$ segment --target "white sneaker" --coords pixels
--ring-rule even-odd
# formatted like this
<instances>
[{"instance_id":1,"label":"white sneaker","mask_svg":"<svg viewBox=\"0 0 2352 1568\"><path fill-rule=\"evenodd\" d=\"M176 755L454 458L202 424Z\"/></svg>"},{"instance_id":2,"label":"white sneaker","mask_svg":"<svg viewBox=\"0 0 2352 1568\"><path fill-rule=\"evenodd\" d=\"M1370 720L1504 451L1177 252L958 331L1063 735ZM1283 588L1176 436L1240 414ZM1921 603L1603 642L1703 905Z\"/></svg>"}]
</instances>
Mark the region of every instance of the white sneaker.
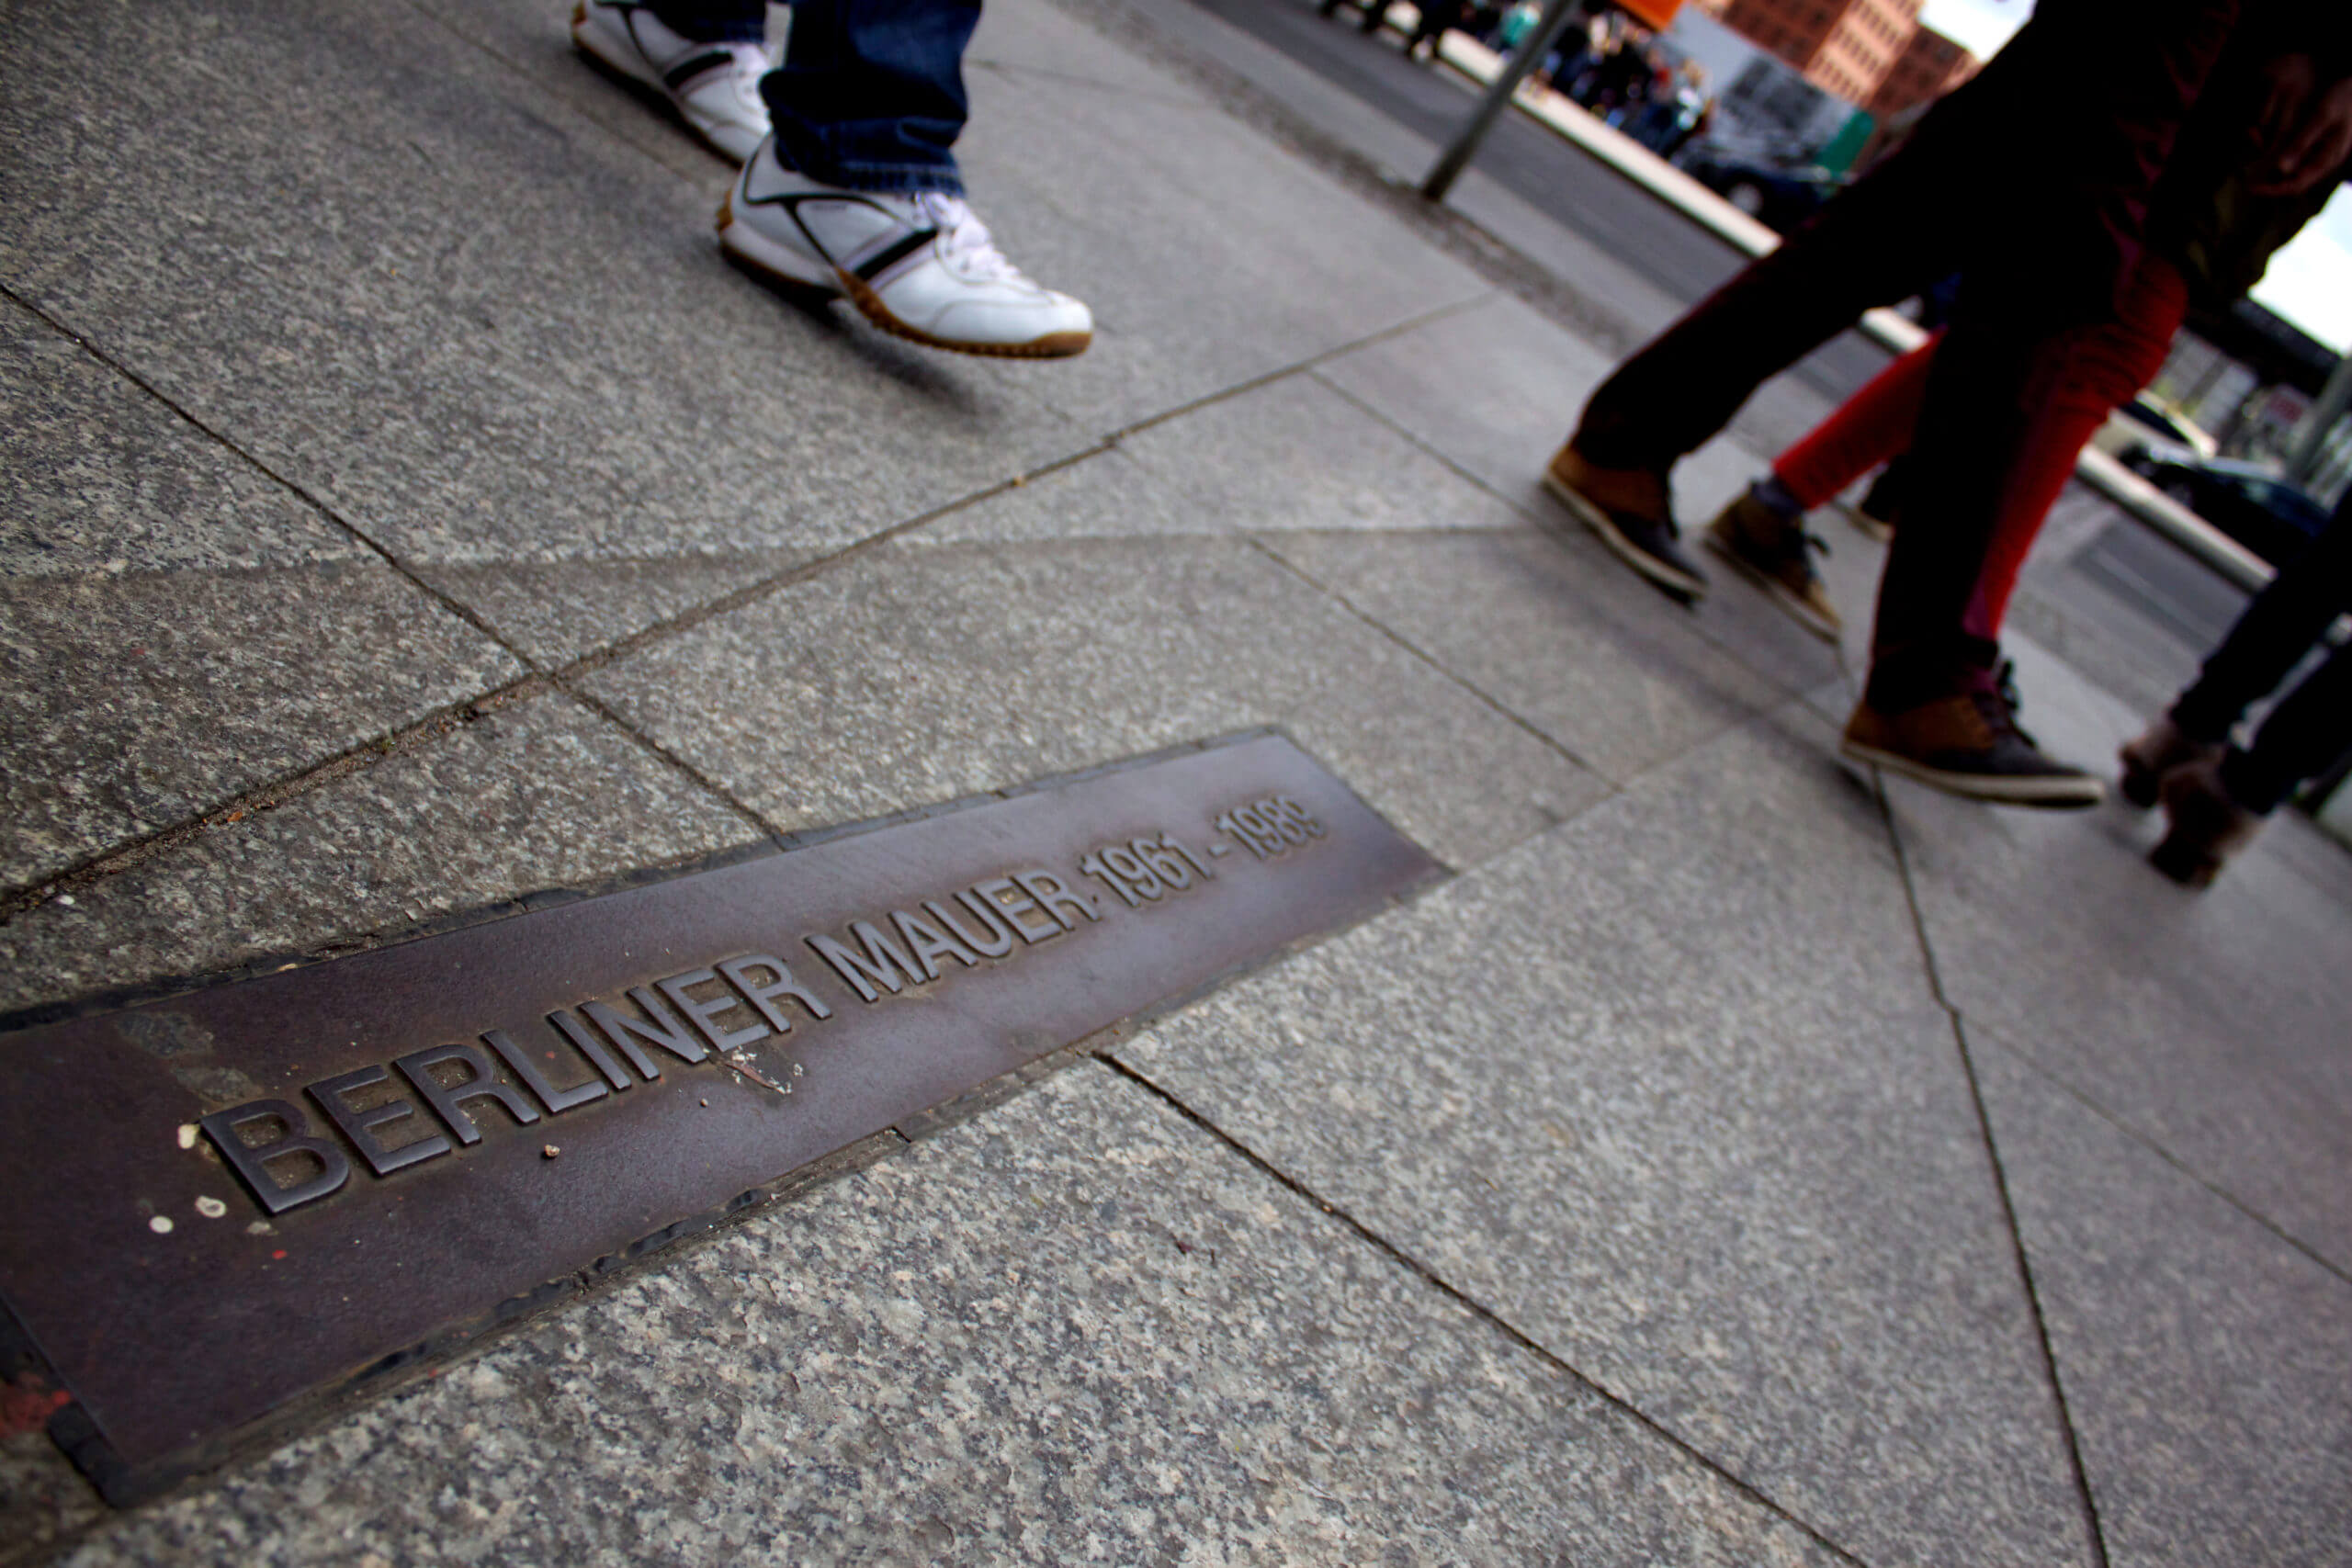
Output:
<instances>
[{"instance_id":1,"label":"white sneaker","mask_svg":"<svg viewBox=\"0 0 2352 1568\"><path fill-rule=\"evenodd\" d=\"M1063 357L1084 351L1091 342L1092 317L1085 304L1028 279L995 247L985 227L961 197L936 193L865 194L820 184L780 164L770 139L752 156L717 216L722 246L733 257L787 284L844 293L876 326L927 346L978 355L1017 357Z\"/></svg>"},{"instance_id":2,"label":"white sneaker","mask_svg":"<svg viewBox=\"0 0 2352 1568\"><path fill-rule=\"evenodd\" d=\"M688 125L719 152L739 164L747 159L768 133L771 120L758 85L773 64L763 45L745 42L696 42L675 34L637 0L576 0L571 29L575 45L622 75L663 92Z\"/></svg>"}]
</instances>

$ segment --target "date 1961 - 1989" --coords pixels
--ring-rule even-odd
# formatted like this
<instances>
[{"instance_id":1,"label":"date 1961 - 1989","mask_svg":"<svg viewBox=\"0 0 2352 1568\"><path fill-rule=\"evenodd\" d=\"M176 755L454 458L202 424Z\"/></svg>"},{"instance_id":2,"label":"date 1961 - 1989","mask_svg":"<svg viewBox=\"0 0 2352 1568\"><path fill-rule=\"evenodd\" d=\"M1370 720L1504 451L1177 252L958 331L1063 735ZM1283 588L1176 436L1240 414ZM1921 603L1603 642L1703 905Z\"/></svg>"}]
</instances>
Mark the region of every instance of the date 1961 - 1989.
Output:
<instances>
[{"instance_id":1,"label":"date 1961 - 1989","mask_svg":"<svg viewBox=\"0 0 2352 1568\"><path fill-rule=\"evenodd\" d=\"M1213 859L1231 852L1230 844L1212 842L1205 858L1170 831L1096 849L1079 861L1079 872L1104 884L1131 908L1214 879ZM1326 835L1327 830L1297 800L1280 795L1228 810L1215 818L1212 827L1233 840L1257 860L1269 860Z\"/></svg>"}]
</instances>

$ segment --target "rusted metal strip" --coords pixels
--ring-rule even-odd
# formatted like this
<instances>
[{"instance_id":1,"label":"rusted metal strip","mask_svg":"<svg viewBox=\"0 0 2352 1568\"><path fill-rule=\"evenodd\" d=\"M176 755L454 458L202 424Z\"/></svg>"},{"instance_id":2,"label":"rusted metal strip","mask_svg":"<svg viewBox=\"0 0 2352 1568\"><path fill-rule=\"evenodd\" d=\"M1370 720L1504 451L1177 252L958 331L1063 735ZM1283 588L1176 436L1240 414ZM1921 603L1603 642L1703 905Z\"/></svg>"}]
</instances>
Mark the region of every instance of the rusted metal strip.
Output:
<instances>
[{"instance_id":1,"label":"rusted metal strip","mask_svg":"<svg viewBox=\"0 0 2352 1568\"><path fill-rule=\"evenodd\" d=\"M113 1500L132 1499L201 1466L302 1394L336 1386L546 1299L817 1162L1124 1018L1168 1005L1295 942L1358 921L1442 870L1289 740L1271 734L1118 769L775 855L0 1039L0 1299L74 1399L51 1429Z\"/></svg>"}]
</instances>

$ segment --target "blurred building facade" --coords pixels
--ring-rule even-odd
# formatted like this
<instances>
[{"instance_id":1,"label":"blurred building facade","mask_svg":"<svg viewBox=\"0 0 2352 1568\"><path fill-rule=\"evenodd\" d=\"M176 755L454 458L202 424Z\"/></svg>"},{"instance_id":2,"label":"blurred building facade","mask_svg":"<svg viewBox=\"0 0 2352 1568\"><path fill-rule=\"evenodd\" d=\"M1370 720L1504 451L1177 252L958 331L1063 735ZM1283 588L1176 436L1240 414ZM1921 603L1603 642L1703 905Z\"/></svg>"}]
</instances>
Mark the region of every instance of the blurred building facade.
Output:
<instances>
[{"instance_id":1,"label":"blurred building facade","mask_svg":"<svg viewBox=\"0 0 2352 1568\"><path fill-rule=\"evenodd\" d=\"M1922 0L1694 0L1699 6L1804 73L1806 79L1846 102L1864 109L1883 123L1946 92L1972 75L1979 63L1965 48L1918 23Z\"/></svg>"}]
</instances>

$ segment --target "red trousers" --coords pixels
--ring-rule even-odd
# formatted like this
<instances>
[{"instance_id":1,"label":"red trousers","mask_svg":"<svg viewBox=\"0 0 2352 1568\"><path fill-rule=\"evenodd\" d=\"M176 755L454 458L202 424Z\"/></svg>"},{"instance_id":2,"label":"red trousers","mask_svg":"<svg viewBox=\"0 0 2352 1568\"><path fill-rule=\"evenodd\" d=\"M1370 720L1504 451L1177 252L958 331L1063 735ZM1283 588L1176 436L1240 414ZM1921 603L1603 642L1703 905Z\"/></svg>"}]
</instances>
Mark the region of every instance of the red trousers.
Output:
<instances>
[{"instance_id":1,"label":"red trousers","mask_svg":"<svg viewBox=\"0 0 2352 1568\"><path fill-rule=\"evenodd\" d=\"M2070 351L2044 368L2052 385L2036 401L2041 413L2001 483L1984 560L1964 617L1964 628L1974 637L1996 639L2022 565L2052 506L2074 470L2078 455L2111 412L2135 396L2160 370L2185 311L2188 291L2177 269L2156 258L2146 257L2120 294L2117 318L2079 331ZM1807 510L1824 504L1877 466L1911 449L1940 334L1897 360L1773 463L1774 477Z\"/></svg>"},{"instance_id":2,"label":"red trousers","mask_svg":"<svg viewBox=\"0 0 2352 1568\"><path fill-rule=\"evenodd\" d=\"M1911 449L1919 483L1889 553L1879 592L1868 701L1888 713L1987 679L1998 646L1971 627L1990 624L1984 583L1998 516L2030 510L2021 500L2064 467L2025 459L2074 421L2078 405L2119 401L2098 389L2140 382L2137 352L2118 353L2119 297L2137 273L2149 197L2249 0L2046 0L2002 55L1929 112L1906 144L1612 373L1589 400L1570 444L1596 467L1665 473L1721 429L1757 386L1849 325L1868 307L1898 301L1958 271L1964 282L1921 395Z\"/></svg>"}]
</instances>

